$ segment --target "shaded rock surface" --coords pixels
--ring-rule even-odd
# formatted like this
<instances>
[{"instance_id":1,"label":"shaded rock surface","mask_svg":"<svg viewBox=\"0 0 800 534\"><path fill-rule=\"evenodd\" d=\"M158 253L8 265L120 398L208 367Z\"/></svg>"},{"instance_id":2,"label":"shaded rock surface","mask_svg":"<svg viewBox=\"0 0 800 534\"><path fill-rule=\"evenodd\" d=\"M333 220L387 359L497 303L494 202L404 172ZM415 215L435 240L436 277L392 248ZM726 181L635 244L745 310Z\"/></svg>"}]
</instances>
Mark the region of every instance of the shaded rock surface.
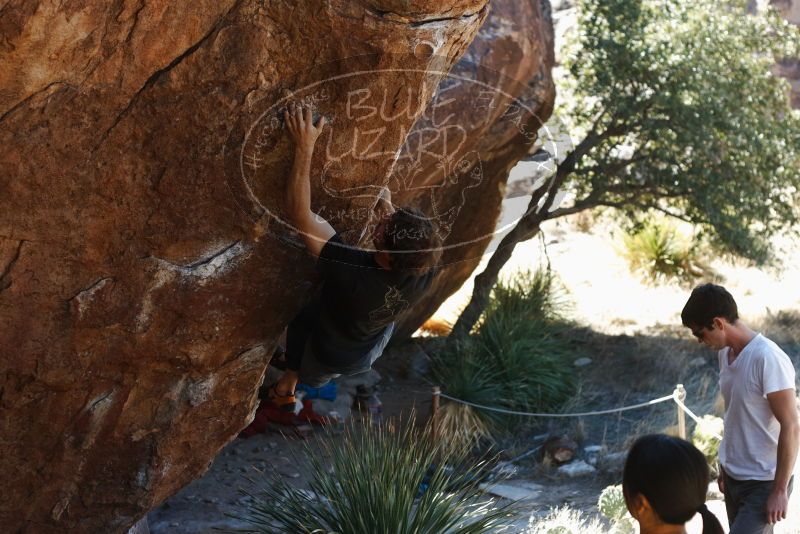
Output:
<instances>
[{"instance_id":1,"label":"shaded rock surface","mask_svg":"<svg viewBox=\"0 0 800 534\"><path fill-rule=\"evenodd\" d=\"M402 151L389 185L401 201L410 201L437 218L445 245L440 275L434 280L431 291L413 310L409 310L398 330L398 337L409 335L435 311L444 299L460 287L476 267L494 235L509 172L518 161L530 153L539 137L540 130L552 113L555 93L552 77L554 36L549 2L526 1L522 2L498 1L491 4L491 14L462 59L455 65L436 93L428 111L416 125ZM452 136L442 135L428 142L423 139L433 126L441 126L443 117L452 117L464 142L460 144L452 143ZM425 147L421 157L414 157L419 151L420 138ZM411 188L403 187L404 181L414 184ZM447 153L445 158L432 156Z\"/></svg>"},{"instance_id":2,"label":"shaded rock surface","mask_svg":"<svg viewBox=\"0 0 800 534\"><path fill-rule=\"evenodd\" d=\"M41 1L11 0L0 7L0 383L0 468L10 482L0 503L0 526L4 532L123 532L152 507L204 472L216 453L249 422L256 404L256 391L278 334L310 295L316 282L313 263L282 216L285 183L293 149L279 115L288 100L312 102L331 122L317 146L312 174L313 208L356 242L368 233L368 215L380 185L389 184L398 203L413 204L433 214L447 239L446 264L424 303L407 314L402 331L411 332L470 274L494 229L508 169L529 150L539 125L552 110L552 32L547 11L536 2L493 2L491 18L486 0L268 3L254 0L201 0L190 5L161 1L76 1L58 6Z\"/></svg>"}]
</instances>

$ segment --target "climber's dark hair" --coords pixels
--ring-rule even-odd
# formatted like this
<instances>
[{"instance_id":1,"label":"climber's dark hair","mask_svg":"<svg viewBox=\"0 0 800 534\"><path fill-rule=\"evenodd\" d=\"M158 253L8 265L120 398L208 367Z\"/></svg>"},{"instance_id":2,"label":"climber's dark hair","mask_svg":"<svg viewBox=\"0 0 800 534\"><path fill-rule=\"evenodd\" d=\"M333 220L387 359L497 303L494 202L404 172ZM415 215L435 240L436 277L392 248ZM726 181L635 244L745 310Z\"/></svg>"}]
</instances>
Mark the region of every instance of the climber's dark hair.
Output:
<instances>
[{"instance_id":1,"label":"climber's dark hair","mask_svg":"<svg viewBox=\"0 0 800 534\"><path fill-rule=\"evenodd\" d=\"M683 325L692 328L696 327L713 328L713 318L718 317L725 318L728 322L733 323L739 319L738 310L736 303L731 294L722 286L709 283L695 287L682 311L681 316Z\"/></svg>"},{"instance_id":2,"label":"climber's dark hair","mask_svg":"<svg viewBox=\"0 0 800 534\"><path fill-rule=\"evenodd\" d=\"M703 516L703 534L725 534L717 518L707 508L705 504L707 490L709 482L709 467L703 454L692 444L684 440L662 434L645 435L635 441L629 452L625 463L623 475L623 491L628 508L635 495L644 495L655 513L666 524L683 525L698 512Z\"/></svg>"},{"instance_id":3,"label":"climber's dark hair","mask_svg":"<svg viewBox=\"0 0 800 534\"><path fill-rule=\"evenodd\" d=\"M417 208L398 208L390 217L385 230L385 246L389 254L392 270L403 270L410 269L419 270L424 272L429 270L437 264L442 254L442 242L435 224Z\"/></svg>"}]
</instances>

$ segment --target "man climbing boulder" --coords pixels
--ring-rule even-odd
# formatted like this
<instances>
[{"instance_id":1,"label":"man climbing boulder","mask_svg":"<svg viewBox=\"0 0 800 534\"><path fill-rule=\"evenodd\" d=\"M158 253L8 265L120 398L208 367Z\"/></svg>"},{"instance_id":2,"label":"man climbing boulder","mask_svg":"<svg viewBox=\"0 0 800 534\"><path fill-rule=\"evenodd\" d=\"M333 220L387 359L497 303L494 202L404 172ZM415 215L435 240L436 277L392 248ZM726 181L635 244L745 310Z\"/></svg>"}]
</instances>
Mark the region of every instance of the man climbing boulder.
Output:
<instances>
[{"instance_id":1,"label":"man climbing boulder","mask_svg":"<svg viewBox=\"0 0 800 534\"><path fill-rule=\"evenodd\" d=\"M312 211L310 199L310 175L312 155L316 141L325 126L325 118L321 117L314 125L312 108L290 105L284 116L288 130L295 144L294 164L288 181L286 209L289 221L299 233L309 253L317 258L317 268L323 278L321 290L287 327L284 373L277 382L266 388L265 395L282 409L293 410L295 402L294 393L298 381L317 387L341 375L349 375L367 371L384 350L394 330L394 320L417 302L429 287L441 254L441 240L433 223L418 210L411 208L393 208L389 189L382 188L374 209L373 251L349 246L327 221Z\"/></svg>"}]
</instances>

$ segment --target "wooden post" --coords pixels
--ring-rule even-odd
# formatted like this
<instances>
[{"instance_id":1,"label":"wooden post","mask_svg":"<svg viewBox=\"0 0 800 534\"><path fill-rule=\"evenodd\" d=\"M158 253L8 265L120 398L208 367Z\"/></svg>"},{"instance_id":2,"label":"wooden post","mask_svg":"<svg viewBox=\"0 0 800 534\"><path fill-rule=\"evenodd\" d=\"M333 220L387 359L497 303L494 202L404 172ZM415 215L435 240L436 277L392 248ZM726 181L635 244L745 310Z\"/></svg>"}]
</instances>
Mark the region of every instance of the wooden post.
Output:
<instances>
[{"instance_id":1,"label":"wooden post","mask_svg":"<svg viewBox=\"0 0 800 534\"><path fill-rule=\"evenodd\" d=\"M676 404L677 409L678 431L679 437L686 440L686 428L685 413L681 406ZM682 384L677 384L676 388L673 393L674 398L685 404L686 396L686 391Z\"/></svg>"},{"instance_id":2,"label":"wooden post","mask_svg":"<svg viewBox=\"0 0 800 534\"><path fill-rule=\"evenodd\" d=\"M430 419L429 419L432 436L435 441L438 437L438 411L439 407L441 390L439 386L432 386L432 397L431 404Z\"/></svg>"}]
</instances>

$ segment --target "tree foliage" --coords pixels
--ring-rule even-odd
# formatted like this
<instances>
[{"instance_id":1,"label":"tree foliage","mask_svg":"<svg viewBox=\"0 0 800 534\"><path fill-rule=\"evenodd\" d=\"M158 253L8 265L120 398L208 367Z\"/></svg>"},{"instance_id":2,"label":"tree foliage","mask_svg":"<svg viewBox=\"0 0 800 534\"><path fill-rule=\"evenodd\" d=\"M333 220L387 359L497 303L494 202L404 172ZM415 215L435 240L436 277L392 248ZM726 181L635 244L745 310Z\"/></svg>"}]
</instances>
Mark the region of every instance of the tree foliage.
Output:
<instances>
[{"instance_id":1,"label":"tree foliage","mask_svg":"<svg viewBox=\"0 0 800 534\"><path fill-rule=\"evenodd\" d=\"M798 221L798 191L800 184L800 116L789 108L786 82L772 73L775 59L799 53L800 32L773 12L745 16L745 2L666 0L582 0L577 35L568 47L565 65L570 75L562 83L560 116L592 142L585 155L577 161L564 186L576 193L576 208L609 205L629 211L654 208L706 227L726 250L752 259L765 261L769 252L769 237Z\"/></svg>"},{"instance_id":2,"label":"tree foliage","mask_svg":"<svg viewBox=\"0 0 800 534\"><path fill-rule=\"evenodd\" d=\"M762 262L769 258L771 236L797 224L800 207L800 114L789 107L788 84L772 72L777 58L800 56L800 29L781 19L775 11L746 16L746 2L737 0L581 0L577 33L567 47L564 64L569 75L559 81L557 118L566 125L575 144L543 187L534 191L525 214L501 242L484 271L476 277L472 298L452 330L453 339L469 334L487 304L490 292L516 243L535 237L544 221L601 206L613 207L633 218L653 209L697 225L719 249ZM562 208L554 206L560 192L567 190L572 201Z\"/></svg>"}]
</instances>

